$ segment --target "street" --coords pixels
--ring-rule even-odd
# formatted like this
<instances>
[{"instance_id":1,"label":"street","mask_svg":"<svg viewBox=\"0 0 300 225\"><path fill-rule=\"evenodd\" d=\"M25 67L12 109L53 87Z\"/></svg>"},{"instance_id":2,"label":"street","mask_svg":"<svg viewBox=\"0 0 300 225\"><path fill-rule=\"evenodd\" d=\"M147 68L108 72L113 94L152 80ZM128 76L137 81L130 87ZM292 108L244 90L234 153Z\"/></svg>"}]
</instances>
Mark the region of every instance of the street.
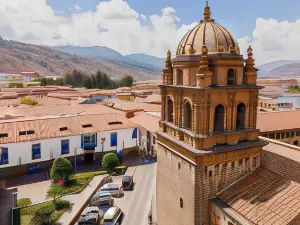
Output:
<instances>
[{"instance_id":1,"label":"street","mask_svg":"<svg viewBox=\"0 0 300 225\"><path fill-rule=\"evenodd\" d=\"M122 225L146 225L148 220L148 215L150 208L151 200L156 177L156 163L144 165L137 166L135 172L133 179L135 183L134 190L132 191L124 191L124 196L121 198L115 198L115 205L121 208L125 215ZM113 182L121 182L122 177L115 177Z\"/></svg>"}]
</instances>

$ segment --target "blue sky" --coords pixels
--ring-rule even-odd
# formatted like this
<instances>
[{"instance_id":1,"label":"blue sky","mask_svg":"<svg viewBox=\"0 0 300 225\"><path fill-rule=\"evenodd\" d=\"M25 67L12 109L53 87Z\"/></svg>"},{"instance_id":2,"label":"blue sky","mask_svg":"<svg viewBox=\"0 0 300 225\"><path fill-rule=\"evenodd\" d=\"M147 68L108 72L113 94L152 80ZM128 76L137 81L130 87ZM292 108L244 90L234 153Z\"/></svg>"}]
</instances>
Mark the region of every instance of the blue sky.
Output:
<instances>
[{"instance_id":1,"label":"blue sky","mask_svg":"<svg viewBox=\"0 0 300 225\"><path fill-rule=\"evenodd\" d=\"M241 0L210 0L209 3L212 9L212 16L216 21L230 30L238 37L247 36L251 35L255 27L257 17L260 17L266 19L272 18L281 21L285 20L294 21L300 18L300 1L296 0L289 1L277 0L253 0L249 1ZM203 8L206 1L202 0L128 0L126 2L138 13L148 16L155 14L159 14L162 8L169 7L173 7L176 11L176 16L180 18L180 24L189 24L202 18ZM72 13L67 7L77 5L83 10L81 11L95 10L96 5L101 1L98 0L47 0L48 4L52 6L55 11L64 11L64 14L67 15Z\"/></svg>"}]
</instances>

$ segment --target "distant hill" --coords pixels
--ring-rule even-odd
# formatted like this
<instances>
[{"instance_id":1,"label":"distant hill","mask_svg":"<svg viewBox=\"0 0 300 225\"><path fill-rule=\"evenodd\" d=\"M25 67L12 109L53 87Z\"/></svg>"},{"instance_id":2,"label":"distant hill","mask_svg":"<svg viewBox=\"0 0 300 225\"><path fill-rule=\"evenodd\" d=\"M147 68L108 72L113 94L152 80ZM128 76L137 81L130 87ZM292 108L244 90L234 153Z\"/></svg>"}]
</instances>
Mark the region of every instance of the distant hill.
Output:
<instances>
[{"instance_id":1,"label":"distant hill","mask_svg":"<svg viewBox=\"0 0 300 225\"><path fill-rule=\"evenodd\" d=\"M19 42L5 40L0 37L0 72L5 73L5 72L24 71L35 71L43 76L62 75L67 71L75 69L90 73L95 73L99 70L106 73L109 77L118 78L125 74L131 75L137 80L160 79L160 71L157 69L151 69L147 67L139 66L124 62L120 63L114 60L105 60L100 57L94 58L84 56L84 48L78 48L83 51L81 55L69 54L50 47L27 44ZM110 57L114 59L118 57L123 58L123 56L116 52L114 52L110 49L104 47L102 52L107 57L110 53ZM95 56L99 54L94 51ZM104 50L108 50L105 53ZM87 55L89 55L91 50Z\"/></svg>"},{"instance_id":2,"label":"distant hill","mask_svg":"<svg viewBox=\"0 0 300 225\"><path fill-rule=\"evenodd\" d=\"M54 49L71 54L81 55L109 61L117 63L123 66L127 66L126 65L147 70L155 71L160 73L160 72L164 66L165 59L156 57L150 55L144 54L134 54L123 56L118 52L114 50L107 47L99 46L86 47L76 46L58 46Z\"/></svg>"},{"instance_id":3,"label":"distant hill","mask_svg":"<svg viewBox=\"0 0 300 225\"><path fill-rule=\"evenodd\" d=\"M276 61L262 65L258 67L259 71L259 77L277 78L281 78L283 77L287 78L294 77L300 77L300 60L279 60L281 61Z\"/></svg>"}]
</instances>

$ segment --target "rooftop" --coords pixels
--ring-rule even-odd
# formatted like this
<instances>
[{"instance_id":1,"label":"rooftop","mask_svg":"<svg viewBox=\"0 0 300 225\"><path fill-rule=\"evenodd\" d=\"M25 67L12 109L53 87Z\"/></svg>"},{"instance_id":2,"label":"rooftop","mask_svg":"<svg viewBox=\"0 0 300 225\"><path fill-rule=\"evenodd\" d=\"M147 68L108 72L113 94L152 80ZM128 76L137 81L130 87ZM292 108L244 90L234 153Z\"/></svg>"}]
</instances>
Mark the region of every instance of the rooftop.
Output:
<instances>
[{"instance_id":1,"label":"rooftop","mask_svg":"<svg viewBox=\"0 0 300 225\"><path fill-rule=\"evenodd\" d=\"M132 122L139 125L140 126L148 130L149 131L154 133L159 130L159 118L155 117L143 112L130 119L131 121Z\"/></svg>"},{"instance_id":2,"label":"rooftop","mask_svg":"<svg viewBox=\"0 0 300 225\"><path fill-rule=\"evenodd\" d=\"M300 128L300 122L299 117L300 119L300 110L292 110L290 111L269 112L261 112L257 114L257 129L260 129L260 132L276 131L283 130L295 129Z\"/></svg>"}]
</instances>

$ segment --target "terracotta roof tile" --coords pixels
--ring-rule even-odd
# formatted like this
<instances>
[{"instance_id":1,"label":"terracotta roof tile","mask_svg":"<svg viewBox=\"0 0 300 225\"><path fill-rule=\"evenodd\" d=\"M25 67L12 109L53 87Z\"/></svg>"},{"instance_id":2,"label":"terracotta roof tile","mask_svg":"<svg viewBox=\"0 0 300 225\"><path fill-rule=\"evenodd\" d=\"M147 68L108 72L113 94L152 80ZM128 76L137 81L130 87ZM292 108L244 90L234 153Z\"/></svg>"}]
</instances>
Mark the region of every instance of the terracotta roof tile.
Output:
<instances>
[{"instance_id":1,"label":"terracotta roof tile","mask_svg":"<svg viewBox=\"0 0 300 225\"><path fill-rule=\"evenodd\" d=\"M300 192L300 184L291 180L285 178L266 169L260 167L239 182L231 186L217 197L233 209L252 222L256 224L268 225L275 224L300 224L298 223L293 223L300 216L300 197L294 194Z\"/></svg>"},{"instance_id":2,"label":"terracotta roof tile","mask_svg":"<svg viewBox=\"0 0 300 225\"><path fill-rule=\"evenodd\" d=\"M141 113L130 119L133 123L137 124L146 129L154 133L159 130L159 121L160 119L150 115L146 113Z\"/></svg>"}]
</instances>

